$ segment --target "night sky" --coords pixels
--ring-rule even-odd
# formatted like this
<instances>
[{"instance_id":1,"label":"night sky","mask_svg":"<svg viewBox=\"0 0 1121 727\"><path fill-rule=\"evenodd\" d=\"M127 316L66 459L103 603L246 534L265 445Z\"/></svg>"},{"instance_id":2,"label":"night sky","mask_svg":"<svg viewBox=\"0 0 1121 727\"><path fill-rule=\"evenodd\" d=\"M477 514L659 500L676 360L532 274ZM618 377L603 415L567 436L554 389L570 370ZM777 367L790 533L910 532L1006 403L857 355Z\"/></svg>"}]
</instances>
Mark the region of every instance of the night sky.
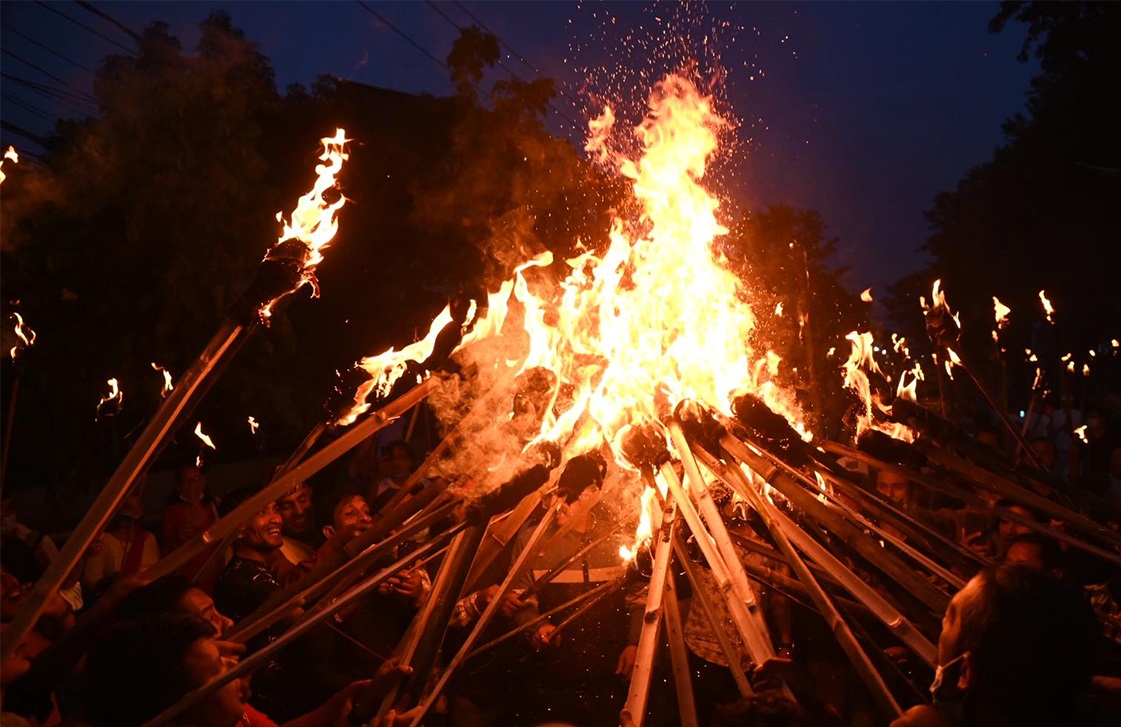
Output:
<instances>
[{"instance_id":1,"label":"night sky","mask_svg":"<svg viewBox=\"0 0 1121 727\"><path fill-rule=\"evenodd\" d=\"M922 214L938 192L951 189L965 172L988 159L1001 138L1001 122L1023 108L1025 90L1038 65L1015 60L1026 33L1016 24L994 37L986 26L999 7L995 2L917 3L715 3L685 7L673 4L536 2L368 2L214 2L101 2L89 4L135 32L163 19L188 49L198 40L197 24L213 9L223 8L272 61L280 89L297 82L309 85L320 73L413 93L451 94L446 71L435 59L445 58L461 26L479 21L505 44L503 62L484 86L512 72L527 80L539 74L556 79L561 90L548 121L550 128L579 142L588 113L599 113L603 100L630 101L630 122L653 80L693 57L724 107L740 121L715 185L755 209L776 202L818 210L840 241L835 264L852 267L845 283L855 292L872 285L874 292L923 264L917 249L927 234ZM78 116L88 106L74 97L58 102L57 91L90 94L93 71L104 55L135 47L127 32L78 3L0 3L3 142L31 152L42 150L12 132L8 124L45 135L56 118ZM36 82L55 90L50 98L21 83Z\"/></svg>"}]
</instances>

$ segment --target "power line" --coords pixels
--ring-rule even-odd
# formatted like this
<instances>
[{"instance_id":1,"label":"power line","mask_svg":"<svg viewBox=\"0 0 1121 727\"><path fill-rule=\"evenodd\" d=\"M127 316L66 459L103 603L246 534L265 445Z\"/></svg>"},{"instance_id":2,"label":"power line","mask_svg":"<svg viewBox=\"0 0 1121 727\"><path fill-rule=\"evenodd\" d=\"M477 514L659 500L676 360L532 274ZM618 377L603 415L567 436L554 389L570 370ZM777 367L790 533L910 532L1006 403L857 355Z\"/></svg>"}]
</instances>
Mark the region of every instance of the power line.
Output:
<instances>
[{"instance_id":1,"label":"power line","mask_svg":"<svg viewBox=\"0 0 1121 727\"><path fill-rule=\"evenodd\" d=\"M0 77L10 80L58 103L81 113L92 115L97 112L76 105L82 103L89 104L89 102L66 91L61 90L4 72L0 72Z\"/></svg>"},{"instance_id":2,"label":"power line","mask_svg":"<svg viewBox=\"0 0 1121 727\"><path fill-rule=\"evenodd\" d=\"M130 36L138 43L142 40L142 36L130 28L93 5L92 3L81 0L75 0L76 4L83 9L93 14L106 20Z\"/></svg>"},{"instance_id":3,"label":"power line","mask_svg":"<svg viewBox=\"0 0 1121 727\"><path fill-rule=\"evenodd\" d=\"M55 119L45 111L37 107L27 103L15 96L7 93L0 93L1 97L30 113L41 118L47 122L54 123Z\"/></svg>"},{"instance_id":4,"label":"power line","mask_svg":"<svg viewBox=\"0 0 1121 727\"><path fill-rule=\"evenodd\" d=\"M90 74L92 77L96 73L87 67L73 60L53 49L14 28L6 27L6 30L16 35L59 58Z\"/></svg>"},{"instance_id":5,"label":"power line","mask_svg":"<svg viewBox=\"0 0 1121 727\"><path fill-rule=\"evenodd\" d=\"M56 81L71 89L78 94L86 98L90 101L96 103L97 99L93 96L80 89L69 82L47 71L41 67L27 60L21 56L3 47L0 52L11 57L51 79Z\"/></svg>"},{"instance_id":6,"label":"power line","mask_svg":"<svg viewBox=\"0 0 1121 727\"><path fill-rule=\"evenodd\" d=\"M355 2L367 12L379 20L399 35L434 62L446 70L448 69L446 63L435 56L408 35L394 25L382 15L371 8L362 0L355 0Z\"/></svg>"},{"instance_id":7,"label":"power line","mask_svg":"<svg viewBox=\"0 0 1121 727\"><path fill-rule=\"evenodd\" d=\"M45 9L75 24L93 34L120 48L131 55L135 55L134 51L106 35L74 18L69 16L57 9L39 0L35 3Z\"/></svg>"},{"instance_id":8,"label":"power line","mask_svg":"<svg viewBox=\"0 0 1121 727\"><path fill-rule=\"evenodd\" d=\"M31 141L44 149L48 149L46 139L17 125L0 118L0 128L1 128Z\"/></svg>"},{"instance_id":9,"label":"power line","mask_svg":"<svg viewBox=\"0 0 1121 727\"><path fill-rule=\"evenodd\" d=\"M490 29L473 13L457 0L453 0L454 4L484 30L494 36L505 49L516 57L536 75L542 79L546 78L542 73L521 54L514 49L498 35ZM558 93L568 100L575 106L580 107L576 100L571 98L564 90L558 86L557 89Z\"/></svg>"},{"instance_id":10,"label":"power line","mask_svg":"<svg viewBox=\"0 0 1121 727\"><path fill-rule=\"evenodd\" d=\"M433 10L438 13L441 17L458 30L462 31L464 29L445 13L431 0L426 0L426 4ZM497 62L500 67L504 70L514 79L521 83L526 82L512 70L499 58ZM576 122L571 119L559 109L550 101L546 103L556 114L570 123L576 126ZM490 31L484 28L488 34L489 33L496 38L497 41L501 43L501 39Z\"/></svg>"}]
</instances>

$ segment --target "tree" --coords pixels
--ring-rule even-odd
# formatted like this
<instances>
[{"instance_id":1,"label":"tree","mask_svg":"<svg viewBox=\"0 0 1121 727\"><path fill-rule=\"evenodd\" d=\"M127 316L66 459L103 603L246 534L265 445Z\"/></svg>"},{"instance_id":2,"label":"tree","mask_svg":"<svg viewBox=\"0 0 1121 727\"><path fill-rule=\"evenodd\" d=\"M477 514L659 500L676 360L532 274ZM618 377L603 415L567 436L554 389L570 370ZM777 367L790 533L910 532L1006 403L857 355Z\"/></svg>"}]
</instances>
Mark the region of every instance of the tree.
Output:
<instances>
[{"instance_id":1,"label":"tree","mask_svg":"<svg viewBox=\"0 0 1121 727\"><path fill-rule=\"evenodd\" d=\"M843 337L853 330L868 330L867 305L846 290L841 280L846 269L829 267L829 259L835 250L837 239L826 237L826 225L819 212L778 205L750 215L735 225L721 246L733 268L744 281L760 328L761 337L784 360L779 372L813 414L817 434L837 433L850 400L841 390L839 364L847 358L849 346Z\"/></svg>"}]
</instances>

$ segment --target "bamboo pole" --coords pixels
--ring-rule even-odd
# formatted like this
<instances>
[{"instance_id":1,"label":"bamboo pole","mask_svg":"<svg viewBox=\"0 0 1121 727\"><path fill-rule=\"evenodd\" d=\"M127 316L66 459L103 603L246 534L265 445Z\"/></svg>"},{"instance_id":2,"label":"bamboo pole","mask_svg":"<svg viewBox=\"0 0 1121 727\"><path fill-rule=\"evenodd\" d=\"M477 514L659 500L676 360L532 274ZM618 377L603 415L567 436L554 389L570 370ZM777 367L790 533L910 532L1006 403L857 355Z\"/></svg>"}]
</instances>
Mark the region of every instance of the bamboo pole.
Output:
<instances>
[{"instance_id":1,"label":"bamboo pole","mask_svg":"<svg viewBox=\"0 0 1121 727\"><path fill-rule=\"evenodd\" d=\"M570 556L539 578L534 577L531 587L521 596L524 600L538 593L542 588L550 583L562 572L577 559L581 558L612 537L617 533L623 521L617 521L612 527L597 537L582 546ZM548 552L550 549L547 544L543 551Z\"/></svg>"},{"instance_id":2,"label":"bamboo pole","mask_svg":"<svg viewBox=\"0 0 1121 727\"><path fill-rule=\"evenodd\" d=\"M226 640L244 643L271 627L294 609L301 608L319 597L325 589L333 589L322 598L328 602L348 587L348 578L358 576L385 554L413 535L424 530L432 523L447 515L453 506L449 504L419 519L415 523L367 549L354 558L343 563L327 575L281 601L274 603L271 598L263 605L267 608L259 608L236 624L226 636ZM448 533L456 533L464 527L462 523L453 527Z\"/></svg>"},{"instance_id":3,"label":"bamboo pole","mask_svg":"<svg viewBox=\"0 0 1121 727\"><path fill-rule=\"evenodd\" d=\"M729 639L707 589L687 552L679 532L673 542L677 562L681 565L692 588L694 600L700 605L715 637L728 662L731 673L742 696L751 696L754 692L743 668L741 655Z\"/></svg>"},{"instance_id":4,"label":"bamboo pole","mask_svg":"<svg viewBox=\"0 0 1121 727\"><path fill-rule=\"evenodd\" d=\"M798 475L779 460L769 458L762 448L757 452L730 434L726 433L720 438L720 444L731 456L747 465L778 491L804 514L822 525L891 578L898 582L936 613L943 613L951 598L869 537L840 513L823 504L794 479Z\"/></svg>"},{"instance_id":5,"label":"bamboo pole","mask_svg":"<svg viewBox=\"0 0 1121 727\"><path fill-rule=\"evenodd\" d=\"M544 624L548 619L576 604L583 602L573 613L566 617L556 628L553 633L555 635L581 615L625 584L625 580L621 578L611 581L607 581L587 592L582 593L527 622L476 648L466 656L467 661L536 626Z\"/></svg>"},{"instance_id":6,"label":"bamboo pole","mask_svg":"<svg viewBox=\"0 0 1121 727\"><path fill-rule=\"evenodd\" d=\"M1044 468L1037 454L1030 447L1021 433L1016 428L1009 419L1006 411L1002 410L989 393L986 388L975 375L972 370L959 355L957 364L967 375L1005 427L1019 447L1030 460L1035 468L1042 472Z\"/></svg>"},{"instance_id":7,"label":"bamboo pole","mask_svg":"<svg viewBox=\"0 0 1121 727\"><path fill-rule=\"evenodd\" d=\"M174 390L166 398L65 543L63 547L27 596L15 618L8 627L0 653L0 658L8 658L38 620L48 600L75 566L97 534L102 530L130 489L159 453L178 423L188 416L214 381L213 374L244 342L257 325L255 318L248 323L237 322L232 316L227 318Z\"/></svg>"},{"instance_id":8,"label":"bamboo pole","mask_svg":"<svg viewBox=\"0 0 1121 727\"><path fill-rule=\"evenodd\" d=\"M942 483L933 478L929 478L901 466L881 461L856 449L861 459L876 462L876 466L881 466L892 471L899 471L905 476L931 489L961 500L978 508L1025 526L1108 561L1121 565L1121 555L1113 551L1100 547L1029 517L1008 509L991 504L971 491ZM829 442L824 446L831 449L844 449L841 445Z\"/></svg>"},{"instance_id":9,"label":"bamboo pole","mask_svg":"<svg viewBox=\"0 0 1121 727\"><path fill-rule=\"evenodd\" d=\"M418 727L448 683L482 634L499 611L506 596L511 590L513 584L522 574L536 554L535 550L542 537L555 520L560 507L554 506L548 509L528 539L524 547L497 591L488 604L462 645L446 666L435 686L421 702L419 711L410 727Z\"/></svg>"},{"instance_id":10,"label":"bamboo pole","mask_svg":"<svg viewBox=\"0 0 1121 727\"><path fill-rule=\"evenodd\" d=\"M150 577L157 578L175 571L213 543L220 540L241 526L270 503L282 496L298 484L307 480L377 431L385 427L426 398L435 384L435 379L429 378L354 426L338 438L301 463L280 473L267 485L201 533L195 536L149 569ZM179 390L178 386L169 397Z\"/></svg>"},{"instance_id":11,"label":"bamboo pole","mask_svg":"<svg viewBox=\"0 0 1121 727\"><path fill-rule=\"evenodd\" d=\"M684 636L684 631L674 579L670 577L666 581L663 597L664 620L677 699L681 727L698 727L698 722L687 651Z\"/></svg>"},{"instance_id":12,"label":"bamboo pole","mask_svg":"<svg viewBox=\"0 0 1121 727\"><path fill-rule=\"evenodd\" d=\"M739 554L732 543L721 514L713 501L684 435L680 422L674 420L669 423L671 438L682 462L689 482L689 491L696 499L714 540L716 547L728 569L728 573L739 595L748 597L746 603L757 626L751 641L744 639L757 664L761 664L776 654L762 614L758 611L754 592L745 574Z\"/></svg>"},{"instance_id":13,"label":"bamboo pole","mask_svg":"<svg viewBox=\"0 0 1121 727\"><path fill-rule=\"evenodd\" d=\"M935 647L904 615L875 589L864 581L755 490L743 472L737 467L724 465L702 449L698 449L697 454L706 468L746 499L759 512L769 530L773 527L781 530L781 538L774 538L786 561L804 583L811 599L815 588L823 591L815 576L812 586L801 578L799 570L804 567L812 578L807 564L799 558L794 561L785 545L792 544L805 553L829 574L831 580L840 585L868 608L872 614L893 632L921 658L933 667L936 654Z\"/></svg>"},{"instance_id":14,"label":"bamboo pole","mask_svg":"<svg viewBox=\"0 0 1121 727\"><path fill-rule=\"evenodd\" d=\"M731 566L727 565L716 548L714 540L701 521L699 516L689 500L671 465L667 463L662 465L661 472L676 500L681 515L695 537L696 542L718 585L718 589L727 601L733 621L754 663L759 664L774 656L774 648L758 613L754 592L750 587L745 591L732 579L729 571L734 567L743 572L742 562L737 558Z\"/></svg>"},{"instance_id":15,"label":"bamboo pole","mask_svg":"<svg viewBox=\"0 0 1121 727\"><path fill-rule=\"evenodd\" d=\"M663 614L664 592L672 559L672 542L676 521L676 509L672 493L666 499L661 526L658 531L658 537L650 580L648 585L644 616L624 710L628 711L637 727L642 727L645 723L649 690L653 671L653 664L660 641L659 637Z\"/></svg>"},{"instance_id":16,"label":"bamboo pole","mask_svg":"<svg viewBox=\"0 0 1121 727\"><path fill-rule=\"evenodd\" d=\"M831 631L859 675L865 683L884 715L892 719L901 715L902 711L887 686L830 598L795 549L788 537L788 529L795 527L791 522L778 519L778 509L746 481L740 480L741 487L732 487L746 498L762 519L779 551L785 555L790 566L798 578L805 586L815 606L830 627Z\"/></svg>"},{"instance_id":17,"label":"bamboo pole","mask_svg":"<svg viewBox=\"0 0 1121 727\"><path fill-rule=\"evenodd\" d=\"M324 620L346 607L386 580L407 567L415 560L444 547L442 537L438 537L425 544L413 552L358 583L348 592L332 603L326 604L310 612L276 639L246 658L215 679L185 695L172 705L145 723L141 727L161 727L168 724L178 715L220 689L234 679L240 678L266 663L274 653L305 634Z\"/></svg>"}]
</instances>

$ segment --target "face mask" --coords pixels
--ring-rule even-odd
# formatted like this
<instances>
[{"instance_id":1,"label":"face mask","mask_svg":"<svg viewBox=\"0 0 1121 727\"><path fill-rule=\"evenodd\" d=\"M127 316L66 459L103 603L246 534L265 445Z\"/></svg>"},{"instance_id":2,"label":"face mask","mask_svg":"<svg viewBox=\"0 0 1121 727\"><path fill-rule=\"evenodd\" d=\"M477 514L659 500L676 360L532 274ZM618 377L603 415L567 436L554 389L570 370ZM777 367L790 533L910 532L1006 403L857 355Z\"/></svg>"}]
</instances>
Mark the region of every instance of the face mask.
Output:
<instances>
[{"instance_id":1,"label":"face mask","mask_svg":"<svg viewBox=\"0 0 1121 727\"><path fill-rule=\"evenodd\" d=\"M970 652L966 651L942 665L937 666L930 690L933 705L945 716L955 724L960 723L965 693L959 686L961 667L965 658Z\"/></svg>"}]
</instances>

